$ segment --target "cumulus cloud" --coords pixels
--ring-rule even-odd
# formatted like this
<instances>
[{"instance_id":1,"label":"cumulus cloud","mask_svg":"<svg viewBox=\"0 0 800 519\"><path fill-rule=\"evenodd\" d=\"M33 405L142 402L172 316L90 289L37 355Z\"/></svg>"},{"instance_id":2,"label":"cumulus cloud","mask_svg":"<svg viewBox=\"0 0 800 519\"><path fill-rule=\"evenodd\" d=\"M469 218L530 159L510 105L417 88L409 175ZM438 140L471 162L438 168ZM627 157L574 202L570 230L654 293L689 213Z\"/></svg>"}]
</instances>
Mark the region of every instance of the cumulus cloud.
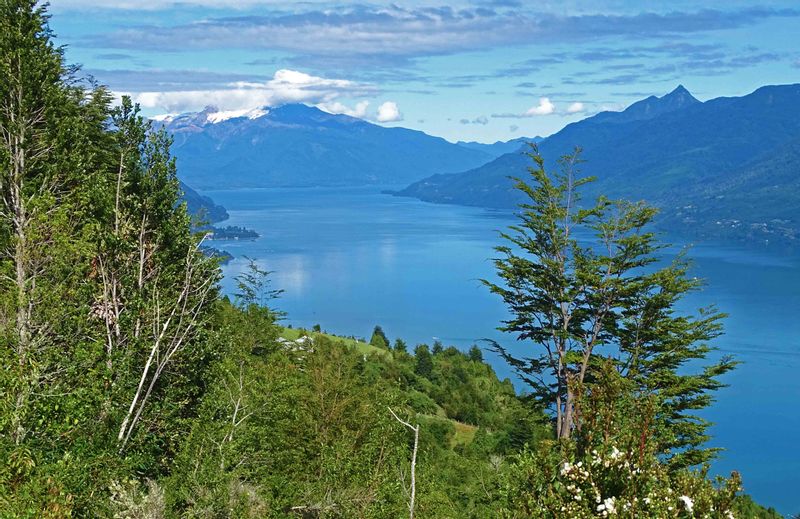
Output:
<instances>
[{"instance_id":1,"label":"cumulus cloud","mask_svg":"<svg viewBox=\"0 0 800 519\"><path fill-rule=\"evenodd\" d=\"M573 102L568 106L567 110L566 110L568 114L573 114L580 113L585 111L585 105L581 102Z\"/></svg>"},{"instance_id":2,"label":"cumulus cloud","mask_svg":"<svg viewBox=\"0 0 800 519\"><path fill-rule=\"evenodd\" d=\"M338 102L326 103L322 103L316 106L326 112L334 114L341 114L363 119L367 117L367 110L369 105L369 101L362 101L357 103L354 108L351 108L337 101Z\"/></svg>"},{"instance_id":3,"label":"cumulus cloud","mask_svg":"<svg viewBox=\"0 0 800 519\"><path fill-rule=\"evenodd\" d=\"M524 115L529 117L534 116L550 115L554 113L556 109L555 105L547 97L543 97L539 99L539 104L527 110Z\"/></svg>"},{"instance_id":4,"label":"cumulus cloud","mask_svg":"<svg viewBox=\"0 0 800 519\"><path fill-rule=\"evenodd\" d=\"M388 101L383 103L379 106L376 118L377 122L391 122L402 121L403 117L396 103L391 101Z\"/></svg>"},{"instance_id":5,"label":"cumulus cloud","mask_svg":"<svg viewBox=\"0 0 800 519\"><path fill-rule=\"evenodd\" d=\"M585 113L587 109L583 102L573 102L564 109L559 110L549 97L540 97L538 104L521 113L500 113L492 114L492 118L524 118L542 116L557 114L563 115ZM517 126L512 124L510 131L516 131Z\"/></svg>"},{"instance_id":6,"label":"cumulus cloud","mask_svg":"<svg viewBox=\"0 0 800 519\"><path fill-rule=\"evenodd\" d=\"M345 95L363 95L374 91L373 87L348 80L324 78L293 70L283 69L276 72L271 80L263 81L237 81L216 89L161 91L123 92L128 94L145 109L157 109L172 113L196 110L208 105L213 105L222 110L245 110L261 107L277 106L288 103L299 103L322 104L333 103L336 98Z\"/></svg>"}]
</instances>

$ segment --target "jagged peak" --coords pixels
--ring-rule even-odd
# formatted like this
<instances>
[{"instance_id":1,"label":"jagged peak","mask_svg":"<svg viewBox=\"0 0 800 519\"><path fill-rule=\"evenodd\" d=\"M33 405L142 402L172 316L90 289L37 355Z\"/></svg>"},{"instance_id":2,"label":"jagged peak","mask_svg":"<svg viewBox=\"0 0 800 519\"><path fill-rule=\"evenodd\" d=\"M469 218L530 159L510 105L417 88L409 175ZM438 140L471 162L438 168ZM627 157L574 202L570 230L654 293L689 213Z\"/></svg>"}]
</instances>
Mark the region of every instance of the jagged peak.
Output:
<instances>
[{"instance_id":1,"label":"jagged peak","mask_svg":"<svg viewBox=\"0 0 800 519\"><path fill-rule=\"evenodd\" d=\"M662 100L668 100L677 99L683 102L700 102L680 83L675 89L660 98Z\"/></svg>"},{"instance_id":2,"label":"jagged peak","mask_svg":"<svg viewBox=\"0 0 800 519\"><path fill-rule=\"evenodd\" d=\"M679 84L673 91L666 95L683 94L687 94L691 95L691 93L681 84Z\"/></svg>"}]
</instances>

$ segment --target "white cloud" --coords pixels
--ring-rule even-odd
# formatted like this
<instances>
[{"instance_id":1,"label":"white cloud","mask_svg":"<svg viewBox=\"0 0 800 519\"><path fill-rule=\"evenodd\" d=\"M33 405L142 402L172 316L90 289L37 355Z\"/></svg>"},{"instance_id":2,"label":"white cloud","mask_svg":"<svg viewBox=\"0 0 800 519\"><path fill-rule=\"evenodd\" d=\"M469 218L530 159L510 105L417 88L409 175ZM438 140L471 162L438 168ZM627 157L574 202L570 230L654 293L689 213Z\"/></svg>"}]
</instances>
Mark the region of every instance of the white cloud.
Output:
<instances>
[{"instance_id":1,"label":"white cloud","mask_svg":"<svg viewBox=\"0 0 800 519\"><path fill-rule=\"evenodd\" d=\"M285 0L103 0L99 2L95 0L61 0L54 3L52 9L58 11L73 9L90 9L95 10L102 9L163 10L189 6L223 9L243 9L260 6L285 6ZM306 4L322 3L322 0L305 0Z\"/></svg>"},{"instance_id":2,"label":"white cloud","mask_svg":"<svg viewBox=\"0 0 800 519\"><path fill-rule=\"evenodd\" d=\"M571 104L570 104L567 109L567 113L572 114L580 113L585 111L585 105L581 102L575 102Z\"/></svg>"},{"instance_id":3,"label":"white cloud","mask_svg":"<svg viewBox=\"0 0 800 519\"><path fill-rule=\"evenodd\" d=\"M379 106L376 119L379 122L392 122L401 121L403 117L398 108L397 103L388 100Z\"/></svg>"},{"instance_id":4,"label":"white cloud","mask_svg":"<svg viewBox=\"0 0 800 519\"><path fill-rule=\"evenodd\" d=\"M209 105L217 106L221 111L244 111L290 103L307 103L314 104L331 103L342 95L363 95L375 91L372 86L347 80L322 78L293 70L283 69L276 72L271 80L263 82L238 82L230 83L223 88L208 90L196 90L153 92L137 92L127 93L145 109L159 110L174 113L198 110Z\"/></svg>"},{"instance_id":5,"label":"white cloud","mask_svg":"<svg viewBox=\"0 0 800 519\"><path fill-rule=\"evenodd\" d=\"M332 114L341 114L363 119L367 117L367 109L369 105L369 101L361 101L356 104L355 108L351 108L339 102L325 103L317 105L318 108Z\"/></svg>"},{"instance_id":6,"label":"white cloud","mask_svg":"<svg viewBox=\"0 0 800 519\"><path fill-rule=\"evenodd\" d=\"M534 116L547 115L551 114L555 112L555 106L548 97L543 97L539 99L539 104L531 108L525 112L525 116Z\"/></svg>"}]
</instances>

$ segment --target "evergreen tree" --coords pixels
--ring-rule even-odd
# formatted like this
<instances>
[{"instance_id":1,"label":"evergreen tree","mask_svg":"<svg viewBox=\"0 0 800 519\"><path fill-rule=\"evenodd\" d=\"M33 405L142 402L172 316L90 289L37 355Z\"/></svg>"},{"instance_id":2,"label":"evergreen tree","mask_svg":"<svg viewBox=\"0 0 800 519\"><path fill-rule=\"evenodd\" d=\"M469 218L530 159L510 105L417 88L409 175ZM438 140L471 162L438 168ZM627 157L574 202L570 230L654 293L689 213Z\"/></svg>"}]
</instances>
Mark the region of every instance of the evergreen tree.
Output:
<instances>
[{"instance_id":1,"label":"evergreen tree","mask_svg":"<svg viewBox=\"0 0 800 519\"><path fill-rule=\"evenodd\" d=\"M532 388L541 401L554 406L557 436L566 439L581 428L580 395L593 389L593 370L600 357L614 357L619 371L636 383L642 392L659 396L659 411L654 428L660 438L659 453L670 456L675 467L696 464L711 458L713 450L701 449L708 423L691 412L706 407L712 400L711 392L722 386L718 377L735 366L727 357L698 371L690 367L707 358L710 349L705 342L719 335L723 316L713 308L702 308L697 316L680 314L674 309L682 297L699 287L699 282L687 276L688 263L682 255L667 267L656 267L656 253L664 248L646 228L657 212L646 205L600 198L591 208L580 206L579 189L592 179L577 177L581 150L560 159L560 170L555 175L545 171L543 159L534 145L529 155L534 165L528 169L533 183L517 178L514 186L529 199L520 206L519 223L501 236L509 243L495 248L501 256L494 261L501 283L483 281L493 293L500 295L510 310L510 318L500 327L531 346L524 357L496 343L496 349ZM593 234L595 242L584 246L577 237Z\"/></svg>"},{"instance_id":2,"label":"evergreen tree","mask_svg":"<svg viewBox=\"0 0 800 519\"><path fill-rule=\"evenodd\" d=\"M417 375L428 378L432 375L433 369L433 359L427 345L421 344L416 347L414 352L415 356L415 366L414 370Z\"/></svg>"},{"instance_id":3,"label":"evergreen tree","mask_svg":"<svg viewBox=\"0 0 800 519\"><path fill-rule=\"evenodd\" d=\"M394 350L398 352L405 353L407 353L407 346L406 342L399 338L397 338L394 345Z\"/></svg>"},{"instance_id":4,"label":"evergreen tree","mask_svg":"<svg viewBox=\"0 0 800 519\"><path fill-rule=\"evenodd\" d=\"M473 345L469 350L468 354L470 359L474 362L483 362L483 356L482 351L477 345Z\"/></svg>"},{"instance_id":5,"label":"evergreen tree","mask_svg":"<svg viewBox=\"0 0 800 519\"><path fill-rule=\"evenodd\" d=\"M370 345L383 349L389 349L390 344L391 344L381 327L376 325L370 340Z\"/></svg>"},{"instance_id":6,"label":"evergreen tree","mask_svg":"<svg viewBox=\"0 0 800 519\"><path fill-rule=\"evenodd\" d=\"M236 298L240 305L245 308L252 306L258 306L266 309L268 302L280 297L284 290L269 288L269 275L273 273L260 268L255 260L246 256L247 265L243 272L236 277L236 283L237 289Z\"/></svg>"}]
</instances>

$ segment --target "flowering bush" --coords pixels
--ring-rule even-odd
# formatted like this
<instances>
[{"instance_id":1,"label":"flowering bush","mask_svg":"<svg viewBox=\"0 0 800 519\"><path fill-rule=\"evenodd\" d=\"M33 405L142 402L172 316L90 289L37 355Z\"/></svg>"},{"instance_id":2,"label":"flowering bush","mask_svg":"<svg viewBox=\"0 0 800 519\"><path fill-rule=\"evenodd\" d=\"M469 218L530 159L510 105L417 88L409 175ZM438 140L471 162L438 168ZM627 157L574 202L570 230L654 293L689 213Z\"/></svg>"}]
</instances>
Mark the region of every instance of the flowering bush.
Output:
<instances>
[{"instance_id":1,"label":"flowering bush","mask_svg":"<svg viewBox=\"0 0 800 519\"><path fill-rule=\"evenodd\" d=\"M734 500L740 488L740 478L735 472L729 479L717 478L714 482L707 477L706 469L693 471L685 470L671 472L654 456L641 463L636 452L622 451L613 446L605 450L594 450L582 456L577 454L572 446L565 443L547 442L540 445L537 451L528 450L520 456L510 472L505 490L508 506L504 511L504 517L516 517L623 518L689 518L728 519L733 517Z\"/></svg>"},{"instance_id":2,"label":"flowering bush","mask_svg":"<svg viewBox=\"0 0 800 519\"><path fill-rule=\"evenodd\" d=\"M741 480L736 472L729 479L708 477L707 466L697 470L678 469L669 463L671 453L661 448L663 428L659 424L659 401L654 395L643 392L620 376L612 364L606 363L593 370L597 381L591 392L575 388L580 397L577 425L570 439L543 442L520 455L507 476L504 496L508 505L504 512L506 517L612 518L666 518L729 519L734 517L734 501L741 488Z\"/></svg>"}]
</instances>

